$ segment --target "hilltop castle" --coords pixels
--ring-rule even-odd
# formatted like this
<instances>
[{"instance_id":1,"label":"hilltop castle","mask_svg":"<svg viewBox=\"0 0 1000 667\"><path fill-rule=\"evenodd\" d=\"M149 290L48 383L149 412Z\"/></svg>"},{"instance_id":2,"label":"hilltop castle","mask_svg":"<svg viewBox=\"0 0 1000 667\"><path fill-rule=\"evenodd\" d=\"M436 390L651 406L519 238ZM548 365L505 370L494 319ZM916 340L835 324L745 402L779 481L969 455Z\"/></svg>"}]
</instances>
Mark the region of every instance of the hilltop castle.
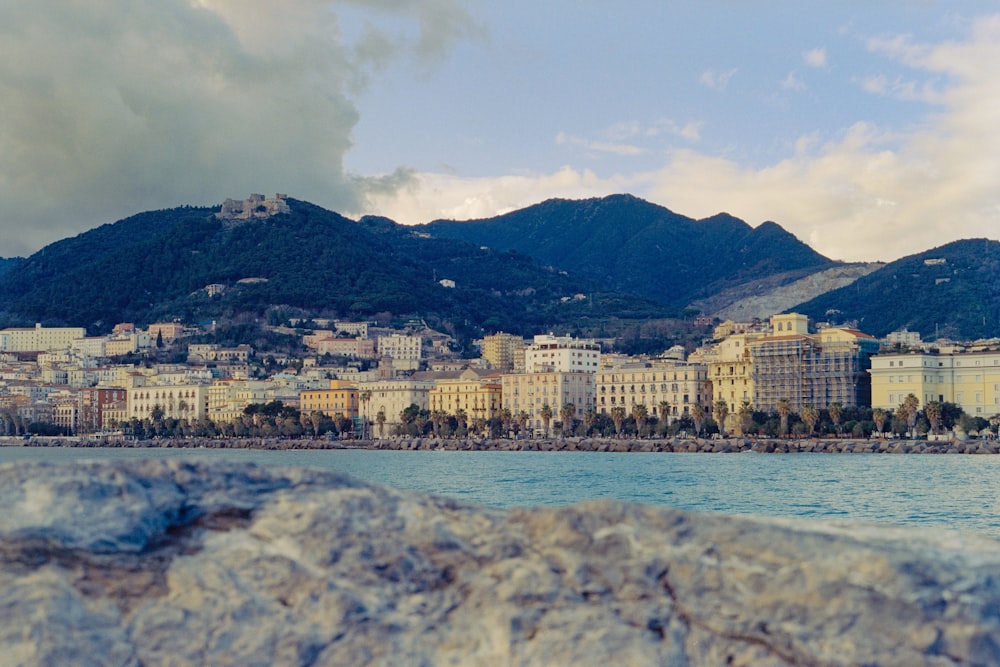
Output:
<instances>
[{"instance_id":1,"label":"hilltop castle","mask_svg":"<svg viewBox=\"0 0 1000 667\"><path fill-rule=\"evenodd\" d=\"M240 201L232 199L226 199L222 205L221 211L215 217L231 220L246 220L254 218L266 218L278 214L289 213L290 209L287 203L287 195L279 193L272 198L266 198L261 194L251 194L247 199Z\"/></svg>"}]
</instances>

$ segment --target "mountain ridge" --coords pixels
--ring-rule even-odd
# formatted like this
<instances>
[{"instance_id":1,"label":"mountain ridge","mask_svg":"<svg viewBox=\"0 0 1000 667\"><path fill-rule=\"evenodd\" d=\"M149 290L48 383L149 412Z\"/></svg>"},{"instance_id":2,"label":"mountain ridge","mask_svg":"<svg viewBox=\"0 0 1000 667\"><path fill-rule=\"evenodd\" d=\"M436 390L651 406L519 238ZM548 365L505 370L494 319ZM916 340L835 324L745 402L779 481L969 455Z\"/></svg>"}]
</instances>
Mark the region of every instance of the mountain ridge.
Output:
<instances>
[{"instance_id":1,"label":"mountain ridge","mask_svg":"<svg viewBox=\"0 0 1000 667\"><path fill-rule=\"evenodd\" d=\"M515 250L533 257L542 263L575 270L588 277L606 282L610 288L630 292L676 309L686 308L695 300L720 291L739 282L795 270L817 271L838 264L808 247L773 221L755 227L725 212L698 221L629 194L582 200L553 199L493 218L460 222L439 220L416 226L433 235L456 238L502 250Z\"/></svg>"}]
</instances>

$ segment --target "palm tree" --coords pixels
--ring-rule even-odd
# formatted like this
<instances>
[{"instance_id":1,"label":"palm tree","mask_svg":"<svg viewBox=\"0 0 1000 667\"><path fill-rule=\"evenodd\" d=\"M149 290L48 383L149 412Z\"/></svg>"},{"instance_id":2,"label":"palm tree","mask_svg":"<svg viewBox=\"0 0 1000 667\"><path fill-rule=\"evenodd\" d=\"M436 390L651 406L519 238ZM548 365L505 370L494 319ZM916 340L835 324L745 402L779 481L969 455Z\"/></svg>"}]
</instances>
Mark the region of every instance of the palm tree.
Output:
<instances>
[{"instance_id":1,"label":"palm tree","mask_svg":"<svg viewBox=\"0 0 1000 667\"><path fill-rule=\"evenodd\" d=\"M549 433L550 423L553 416L553 412L550 406L546 402L542 407L539 413L544 425L545 438L549 438Z\"/></svg>"},{"instance_id":2,"label":"palm tree","mask_svg":"<svg viewBox=\"0 0 1000 667\"><path fill-rule=\"evenodd\" d=\"M514 420L513 416L509 408L502 408L500 412L501 426L503 437L509 437L511 426Z\"/></svg>"},{"instance_id":3,"label":"palm tree","mask_svg":"<svg viewBox=\"0 0 1000 667\"><path fill-rule=\"evenodd\" d=\"M643 404L636 404L632 406L631 416L636 426L637 438L641 437L641 430L648 416L647 407Z\"/></svg>"},{"instance_id":4,"label":"palm tree","mask_svg":"<svg viewBox=\"0 0 1000 667\"><path fill-rule=\"evenodd\" d=\"M669 426L669 418L671 405L669 401L663 400L658 403L658 417L660 421L662 421L664 427Z\"/></svg>"},{"instance_id":5,"label":"palm tree","mask_svg":"<svg viewBox=\"0 0 1000 667\"><path fill-rule=\"evenodd\" d=\"M442 410L432 410L429 417L432 427L432 431L435 437L440 437L440 428L443 424L447 416Z\"/></svg>"},{"instance_id":6,"label":"palm tree","mask_svg":"<svg viewBox=\"0 0 1000 667\"><path fill-rule=\"evenodd\" d=\"M626 409L622 406L616 406L611 408L610 413L610 417L614 425L616 432L616 436L620 438L621 431L626 415Z\"/></svg>"},{"instance_id":7,"label":"palm tree","mask_svg":"<svg viewBox=\"0 0 1000 667\"><path fill-rule=\"evenodd\" d=\"M782 436L787 436L788 432L788 419L791 412L791 404L788 398L782 398L777 401L776 408L779 415L780 421L779 431Z\"/></svg>"},{"instance_id":8,"label":"palm tree","mask_svg":"<svg viewBox=\"0 0 1000 667\"><path fill-rule=\"evenodd\" d=\"M924 413L928 421L931 434L937 434L941 420L942 412L940 403L936 401L932 401L925 404Z\"/></svg>"},{"instance_id":9,"label":"palm tree","mask_svg":"<svg viewBox=\"0 0 1000 667\"><path fill-rule=\"evenodd\" d=\"M883 408L875 408L872 412L872 418L878 431L880 438L884 432L884 427L889 415Z\"/></svg>"},{"instance_id":10,"label":"palm tree","mask_svg":"<svg viewBox=\"0 0 1000 667\"><path fill-rule=\"evenodd\" d=\"M918 414L919 400L915 394L911 393L904 398L904 404L907 409L906 420L908 429L911 434L911 438L915 436L915 425Z\"/></svg>"},{"instance_id":11,"label":"palm tree","mask_svg":"<svg viewBox=\"0 0 1000 667\"><path fill-rule=\"evenodd\" d=\"M803 408L801 413L801 417L807 428L807 434L811 435L819 418L819 411L810 404L806 404Z\"/></svg>"},{"instance_id":12,"label":"palm tree","mask_svg":"<svg viewBox=\"0 0 1000 667\"><path fill-rule=\"evenodd\" d=\"M382 438L384 437L384 426L386 422L386 414L383 408L382 410L379 410L376 416L376 422L378 426L379 430L379 437Z\"/></svg>"},{"instance_id":13,"label":"palm tree","mask_svg":"<svg viewBox=\"0 0 1000 667\"><path fill-rule=\"evenodd\" d=\"M524 410L520 410L514 417L517 427L519 433L523 431L528 423L531 416Z\"/></svg>"},{"instance_id":14,"label":"palm tree","mask_svg":"<svg viewBox=\"0 0 1000 667\"><path fill-rule=\"evenodd\" d=\"M561 435L564 439L568 431L572 435L575 420L574 418L576 410L574 403L567 403L562 406L559 412L562 422L561 431Z\"/></svg>"},{"instance_id":15,"label":"palm tree","mask_svg":"<svg viewBox=\"0 0 1000 667\"><path fill-rule=\"evenodd\" d=\"M463 408L458 408L455 414L456 420L460 428L468 432L468 416L466 412Z\"/></svg>"},{"instance_id":16,"label":"palm tree","mask_svg":"<svg viewBox=\"0 0 1000 667\"><path fill-rule=\"evenodd\" d=\"M597 415L596 411L592 408L588 408L584 413L583 419L585 428L585 435L589 434L595 423Z\"/></svg>"},{"instance_id":17,"label":"palm tree","mask_svg":"<svg viewBox=\"0 0 1000 667\"><path fill-rule=\"evenodd\" d=\"M838 402L833 402L828 407L828 412L831 420L837 433L840 434L840 424L843 414L843 408L842 404Z\"/></svg>"},{"instance_id":18,"label":"palm tree","mask_svg":"<svg viewBox=\"0 0 1000 667\"><path fill-rule=\"evenodd\" d=\"M359 399L363 407L362 420L362 439L367 438L368 413L368 409L372 396L372 390L362 390L359 395Z\"/></svg>"},{"instance_id":19,"label":"palm tree","mask_svg":"<svg viewBox=\"0 0 1000 667\"><path fill-rule=\"evenodd\" d=\"M695 425L695 434L696 436L700 435L704 421L706 417L706 409L700 404L696 403L690 407L690 414Z\"/></svg>"},{"instance_id":20,"label":"palm tree","mask_svg":"<svg viewBox=\"0 0 1000 667\"><path fill-rule=\"evenodd\" d=\"M738 412L741 435L744 435L751 430L753 423L753 411L749 401L744 400Z\"/></svg>"},{"instance_id":21,"label":"palm tree","mask_svg":"<svg viewBox=\"0 0 1000 667\"><path fill-rule=\"evenodd\" d=\"M724 399L720 398L715 403L713 407L714 416L719 428L719 433L723 435L725 434L725 423L729 413L729 407Z\"/></svg>"}]
</instances>

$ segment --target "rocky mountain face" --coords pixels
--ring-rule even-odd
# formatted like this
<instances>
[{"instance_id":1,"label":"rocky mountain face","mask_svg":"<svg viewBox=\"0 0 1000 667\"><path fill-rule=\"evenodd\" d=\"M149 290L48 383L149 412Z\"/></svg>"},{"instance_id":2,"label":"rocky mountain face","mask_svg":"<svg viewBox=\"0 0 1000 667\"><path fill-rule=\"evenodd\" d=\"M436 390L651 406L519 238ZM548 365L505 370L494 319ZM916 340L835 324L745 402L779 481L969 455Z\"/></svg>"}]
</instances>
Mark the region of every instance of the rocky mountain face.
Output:
<instances>
[{"instance_id":1,"label":"rocky mountain face","mask_svg":"<svg viewBox=\"0 0 1000 667\"><path fill-rule=\"evenodd\" d=\"M746 321L756 318L765 319L776 313L790 311L799 305L829 292L854 283L858 279L884 267L883 263L861 263L840 265L813 273L797 279L786 274L750 282L721 292L707 299L697 301L691 306L722 320Z\"/></svg>"},{"instance_id":2,"label":"rocky mountain face","mask_svg":"<svg viewBox=\"0 0 1000 667\"><path fill-rule=\"evenodd\" d=\"M495 510L432 496L375 487L332 473L225 463L199 464L170 459L76 464L10 464L0 472L0 654L6 664L477 665L895 665L996 664L1000 643L1000 590L996 585L1000 550L994 541L956 533L689 513L665 508L603 501L562 508Z\"/></svg>"}]
</instances>

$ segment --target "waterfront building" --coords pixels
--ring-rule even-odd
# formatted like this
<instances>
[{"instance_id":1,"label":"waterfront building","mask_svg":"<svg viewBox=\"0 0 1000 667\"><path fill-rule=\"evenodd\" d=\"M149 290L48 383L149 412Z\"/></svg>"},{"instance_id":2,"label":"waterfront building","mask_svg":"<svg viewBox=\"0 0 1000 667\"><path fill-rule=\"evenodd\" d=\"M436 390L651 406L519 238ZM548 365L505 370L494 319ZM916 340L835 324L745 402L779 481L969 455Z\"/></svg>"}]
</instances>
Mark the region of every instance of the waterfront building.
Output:
<instances>
[{"instance_id":1,"label":"waterfront building","mask_svg":"<svg viewBox=\"0 0 1000 667\"><path fill-rule=\"evenodd\" d=\"M955 403L968 415L987 418L1000 414L1000 351L954 352L921 351L900 353L882 353L873 357L870 370L873 407L895 410L911 392L917 397L921 408L931 401Z\"/></svg>"},{"instance_id":2,"label":"waterfront building","mask_svg":"<svg viewBox=\"0 0 1000 667\"><path fill-rule=\"evenodd\" d=\"M87 387L79 390L78 395L79 410L78 429L83 432L91 432L100 431L117 425L117 422L113 423L106 421L107 416L107 409L111 404L118 405L127 401L126 390L122 388L112 387Z\"/></svg>"},{"instance_id":3,"label":"waterfront building","mask_svg":"<svg viewBox=\"0 0 1000 667\"><path fill-rule=\"evenodd\" d=\"M161 414L164 419L183 419L194 422L207 416L208 406L208 386L199 384L159 384L136 387L127 391L127 408L129 419L153 419L154 413Z\"/></svg>"},{"instance_id":4,"label":"waterfront building","mask_svg":"<svg viewBox=\"0 0 1000 667\"><path fill-rule=\"evenodd\" d=\"M712 400L712 384L708 377L708 368L705 364L671 360L652 360L648 361L625 361L596 373L596 412L608 415L613 407L624 407L629 415L635 405L645 405L648 415L670 422L689 414L691 406L698 404L710 412ZM665 405L668 411L665 415L662 411Z\"/></svg>"},{"instance_id":5,"label":"waterfront building","mask_svg":"<svg viewBox=\"0 0 1000 667\"><path fill-rule=\"evenodd\" d=\"M412 405L416 405L419 410L429 410L429 394L435 383L429 379L406 378L382 379L357 383L360 393L370 392L370 399L361 403L362 414L369 424L377 424L379 412L383 414L385 419L383 429L385 434L392 434L396 427L403 425L401 414ZM382 435L376 428L375 435Z\"/></svg>"},{"instance_id":6,"label":"waterfront building","mask_svg":"<svg viewBox=\"0 0 1000 667\"><path fill-rule=\"evenodd\" d=\"M470 368L461 371L443 373L429 393L429 408L432 413L437 412L456 417L461 410L469 420L488 420L499 415L502 405L502 384L499 373L492 371L483 371Z\"/></svg>"},{"instance_id":7,"label":"waterfront building","mask_svg":"<svg viewBox=\"0 0 1000 667\"><path fill-rule=\"evenodd\" d=\"M304 413L319 412L333 418L341 417L351 419L359 416L359 390L357 386L344 380L335 379L329 381L329 387L325 389L307 390L300 392L299 397L300 411Z\"/></svg>"},{"instance_id":8,"label":"waterfront building","mask_svg":"<svg viewBox=\"0 0 1000 667\"><path fill-rule=\"evenodd\" d=\"M560 420L560 411L563 406L570 404L574 405L575 419L581 420L588 409L595 409L596 385L594 372L566 371L548 371L516 374L506 374L501 377L502 391L502 406L515 418L523 411L527 416L527 428L530 433L541 435L545 433L545 425L542 413L544 407L548 406L553 415L551 424Z\"/></svg>"},{"instance_id":9,"label":"waterfront building","mask_svg":"<svg viewBox=\"0 0 1000 667\"><path fill-rule=\"evenodd\" d=\"M746 404L756 411L775 412L780 400L788 400L794 412L799 412L806 404L822 410L838 402L844 407L867 406L871 399L870 381L867 371L871 364L870 359L879 349L878 341L868 334L847 327L832 327L810 334L806 316L792 313L772 316L767 330L746 330L728 336L702 353L713 385L713 402L724 400L729 412L726 428L732 428L738 419L738 411Z\"/></svg>"}]
</instances>

